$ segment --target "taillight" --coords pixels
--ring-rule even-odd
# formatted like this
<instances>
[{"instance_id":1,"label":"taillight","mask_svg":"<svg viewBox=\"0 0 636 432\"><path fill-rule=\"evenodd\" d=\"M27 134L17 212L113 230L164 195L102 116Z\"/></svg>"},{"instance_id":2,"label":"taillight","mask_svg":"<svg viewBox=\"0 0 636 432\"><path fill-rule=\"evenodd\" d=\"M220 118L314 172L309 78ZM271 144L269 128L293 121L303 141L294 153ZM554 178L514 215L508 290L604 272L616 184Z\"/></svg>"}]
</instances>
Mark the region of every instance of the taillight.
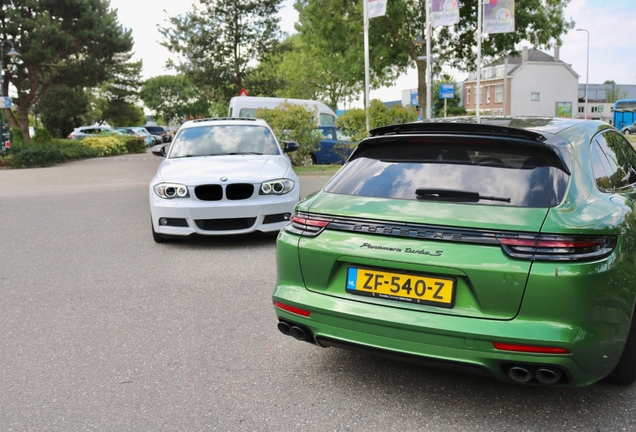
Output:
<instances>
[{"instance_id":1,"label":"taillight","mask_svg":"<svg viewBox=\"0 0 636 432\"><path fill-rule=\"evenodd\" d=\"M598 259L610 255L616 247L617 236L580 236L574 235L570 236L550 235L543 234L536 236L512 236L500 235L498 239L505 253L514 258L544 261L572 261Z\"/></svg>"},{"instance_id":2,"label":"taillight","mask_svg":"<svg viewBox=\"0 0 636 432\"><path fill-rule=\"evenodd\" d=\"M294 234L312 237L318 236L333 219L330 219L298 212L290 217L290 223L285 226L285 230Z\"/></svg>"}]
</instances>

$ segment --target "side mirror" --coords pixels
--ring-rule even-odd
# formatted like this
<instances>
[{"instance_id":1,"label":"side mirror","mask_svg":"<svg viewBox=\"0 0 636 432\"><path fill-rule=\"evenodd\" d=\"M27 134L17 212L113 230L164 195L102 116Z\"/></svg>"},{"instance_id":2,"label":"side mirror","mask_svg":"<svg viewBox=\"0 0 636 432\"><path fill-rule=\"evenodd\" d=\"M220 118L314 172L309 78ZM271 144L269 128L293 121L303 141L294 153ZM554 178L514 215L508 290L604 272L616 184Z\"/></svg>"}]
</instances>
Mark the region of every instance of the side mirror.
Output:
<instances>
[{"instance_id":1,"label":"side mirror","mask_svg":"<svg viewBox=\"0 0 636 432\"><path fill-rule=\"evenodd\" d=\"M283 151L285 153L290 153L298 150L299 146L298 142L292 141L283 141L284 146Z\"/></svg>"},{"instance_id":2,"label":"side mirror","mask_svg":"<svg viewBox=\"0 0 636 432\"><path fill-rule=\"evenodd\" d=\"M165 147L169 144L166 144L162 145L158 145L151 147L151 151L153 155L160 157L166 157L166 152Z\"/></svg>"}]
</instances>

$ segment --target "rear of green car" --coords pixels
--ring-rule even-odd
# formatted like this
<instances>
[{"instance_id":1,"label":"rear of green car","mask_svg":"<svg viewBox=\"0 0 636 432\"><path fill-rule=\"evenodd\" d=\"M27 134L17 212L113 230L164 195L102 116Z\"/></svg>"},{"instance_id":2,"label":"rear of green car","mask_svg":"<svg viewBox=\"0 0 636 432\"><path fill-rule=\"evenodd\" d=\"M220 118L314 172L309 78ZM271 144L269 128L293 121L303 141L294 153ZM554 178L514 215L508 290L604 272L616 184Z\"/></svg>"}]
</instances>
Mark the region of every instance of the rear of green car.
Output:
<instances>
[{"instance_id":1,"label":"rear of green car","mask_svg":"<svg viewBox=\"0 0 636 432\"><path fill-rule=\"evenodd\" d=\"M548 385L587 385L611 374L623 354L630 329L634 299L634 268L633 214L628 194L606 194L598 190L587 166L592 164L588 133L571 129L561 135L466 125L462 126L430 126L431 130L382 131L362 142L343 169L320 191L299 204L290 224L279 235L277 247L278 282L273 297L281 332L324 347L341 347L411 361L493 375L504 381ZM632 377L614 373L616 381L626 383Z\"/></svg>"}]
</instances>

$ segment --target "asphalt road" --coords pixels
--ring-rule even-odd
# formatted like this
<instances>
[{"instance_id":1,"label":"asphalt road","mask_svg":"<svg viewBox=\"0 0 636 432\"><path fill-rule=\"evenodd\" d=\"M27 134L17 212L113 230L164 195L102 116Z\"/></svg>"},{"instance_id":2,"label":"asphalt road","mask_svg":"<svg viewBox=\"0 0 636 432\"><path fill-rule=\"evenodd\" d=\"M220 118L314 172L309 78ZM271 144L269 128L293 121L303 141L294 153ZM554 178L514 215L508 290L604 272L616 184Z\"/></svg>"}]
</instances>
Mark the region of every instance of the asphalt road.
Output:
<instances>
[{"instance_id":1,"label":"asphalt road","mask_svg":"<svg viewBox=\"0 0 636 432\"><path fill-rule=\"evenodd\" d=\"M161 159L147 154L80 161L45 169L0 170L0 431L98 430L115 431L601 431L636 430L636 387L617 387L605 382L578 389L512 386L490 379L424 368L333 349L322 349L279 334L270 297L276 279L274 237L250 236L202 239L181 243L154 244L151 237L147 185ZM301 195L321 187L327 177L301 177Z\"/></svg>"}]
</instances>

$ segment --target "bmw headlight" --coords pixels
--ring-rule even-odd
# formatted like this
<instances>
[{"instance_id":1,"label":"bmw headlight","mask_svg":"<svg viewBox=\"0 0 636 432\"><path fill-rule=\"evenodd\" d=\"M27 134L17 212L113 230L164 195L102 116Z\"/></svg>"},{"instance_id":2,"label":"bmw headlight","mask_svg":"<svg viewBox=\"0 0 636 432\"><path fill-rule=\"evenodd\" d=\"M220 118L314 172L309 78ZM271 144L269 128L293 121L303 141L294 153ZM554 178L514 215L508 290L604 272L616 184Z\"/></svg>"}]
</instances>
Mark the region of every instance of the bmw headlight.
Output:
<instances>
[{"instance_id":1,"label":"bmw headlight","mask_svg":"<svg viewBox=\"0 0 636 432\"><path fill-rule=\"evenodd\" d=\"M274 180L266 181L261 184L259 192L260 195L281 195L285 194L289 192L294 188L295 182L289 179L276 179Z\"/></svg>"},{"instance_id":2,"label":"bmw headlight","mask_svg":"<svg viewBox=\"0 0 636 432\"><path fill-rule=\"evenodd\" d=\"M182 198L190 198L189 192L187 186L182 184L170 183L160 183L153 186L155 193L160 197L165 199Z\"/></svg>"}]
</instances>

